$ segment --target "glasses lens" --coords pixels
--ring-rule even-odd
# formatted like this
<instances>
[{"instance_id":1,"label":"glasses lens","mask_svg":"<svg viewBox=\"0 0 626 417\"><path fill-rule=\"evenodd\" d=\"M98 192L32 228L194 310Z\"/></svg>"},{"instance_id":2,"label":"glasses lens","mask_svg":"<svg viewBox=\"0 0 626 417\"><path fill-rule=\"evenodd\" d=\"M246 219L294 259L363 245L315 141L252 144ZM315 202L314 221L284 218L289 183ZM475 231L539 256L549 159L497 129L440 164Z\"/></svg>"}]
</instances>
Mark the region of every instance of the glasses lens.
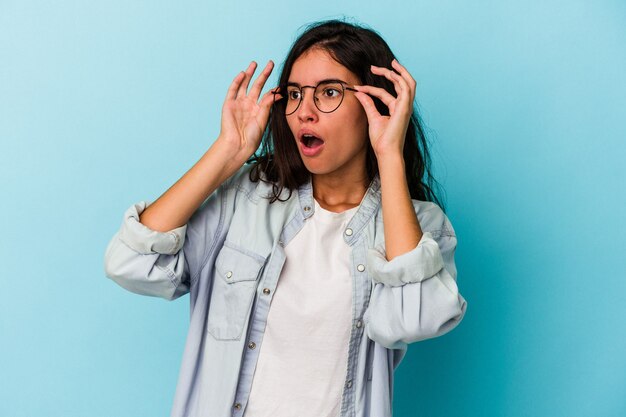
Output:
<instances>
[{"instance_id":1,"label":"glasses lens","mask_svg":"<svg viewBox=\"0 0 626 417\"><path fill-rule=\"evenodd\" d=\"M338 108L343 101L344 91L343 85L341 83L333 82L329 82L325 83L322 83L318 85L315 91L315 102L319 110L326 113L332 112Z\"/></svg>"},{"instance_id":2,"label":"glasses lens","mask_svg":"<svg viewBox=\"0 0 626 417\"><path fill-rule=\"evenodd\" d=\"M287 86L286 89L286 98L285 96L286 103L286 107L285 111L286 115L288 115L296 111L298 107L301 100L302 95L301 91L298 87L294 86Z\"/></svg>"}]
</instances>

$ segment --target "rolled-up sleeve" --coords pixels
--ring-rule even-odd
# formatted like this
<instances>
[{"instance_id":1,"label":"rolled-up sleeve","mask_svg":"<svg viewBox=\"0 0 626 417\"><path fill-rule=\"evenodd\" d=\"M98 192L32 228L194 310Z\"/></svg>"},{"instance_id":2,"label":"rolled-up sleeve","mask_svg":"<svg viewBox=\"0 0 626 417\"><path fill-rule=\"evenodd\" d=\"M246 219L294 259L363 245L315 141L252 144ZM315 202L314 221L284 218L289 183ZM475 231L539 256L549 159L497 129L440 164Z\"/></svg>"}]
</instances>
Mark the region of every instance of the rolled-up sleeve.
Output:
<instances>
[{"instance_id":1,"label":"rolled-up sleeve","mask_svg":"<svg viewBox=\"0 0 626 417\"><path fill-rule=\"evenodd\" d=\"M125 213L121 228L112 239L107 248L105 255L105 272L107 276L124 288L135 293L173 300L189 292L189 273L185 263L185 255L181 249L184 244L187 225L183 226L167 232L158 232L148 228L139 221L139 216L148 205L144 201L130 207Z\"/></svg>"},{"instance_id":2,"label":"rolled-up sleeve","mask_svg":"<svg viewBox=\"0 0 626 417\"><path fill-rule=\"evenodd\" d=\"M409 343L439 336L453 329L461 320L465 314L467 302L459 293L456 281L456 267L454 263L454 252L456 248L456 238L448 221L444 215L444 225L436 233L425 232L417 246L411 251L387 262L383 248L370 249L368 253L368 267L371 274L373 287L369 305L364 318L369 338L391 349L404 348ZM435 233L437 241L432 237Z\"/></svg>"}]
</instances>

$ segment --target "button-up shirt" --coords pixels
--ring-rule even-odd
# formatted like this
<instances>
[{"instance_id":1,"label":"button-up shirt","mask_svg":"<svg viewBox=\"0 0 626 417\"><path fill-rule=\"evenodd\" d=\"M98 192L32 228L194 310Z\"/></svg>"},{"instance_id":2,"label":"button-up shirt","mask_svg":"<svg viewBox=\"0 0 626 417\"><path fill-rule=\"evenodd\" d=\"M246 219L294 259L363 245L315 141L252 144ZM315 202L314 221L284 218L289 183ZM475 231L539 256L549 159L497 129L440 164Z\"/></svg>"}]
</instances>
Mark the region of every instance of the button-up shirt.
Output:
<instances>
[{"instance_id":1,"label":"button-up shirt","mask_svg":"<svg viewBox=\"0 0 626 417\"><path fill-rule=\"evenodd\" d=\"M249 166L245 166L209 197L184 226L165 233L150 230L139 222L139 216L148 204L144 202L133 205L125 214L121 229L112 239L105 256L105 269L108 276L130 291L172 300L188 293L190 298L191 319L171 417L242 417L248 399L273 294L285 261L284 247L302 228L315 209L311 181L292 192L285 190L281 200L270 203L272 183L249 181ZM350 265L353 289L352 302L352 323L348 349L348 360L341 402L341 417L390 417L392 409L393 372L402 359L409 343L442 335L456 326L465 314L466 302L458 292L454 259L456 240L453 228L442 210L434 203L412 200L423 234L416 248L388 262L385 256L380 181L376 177L370 185L358 209L343 232L344 241L351 247Z\"/></svg>"}]
</instances>

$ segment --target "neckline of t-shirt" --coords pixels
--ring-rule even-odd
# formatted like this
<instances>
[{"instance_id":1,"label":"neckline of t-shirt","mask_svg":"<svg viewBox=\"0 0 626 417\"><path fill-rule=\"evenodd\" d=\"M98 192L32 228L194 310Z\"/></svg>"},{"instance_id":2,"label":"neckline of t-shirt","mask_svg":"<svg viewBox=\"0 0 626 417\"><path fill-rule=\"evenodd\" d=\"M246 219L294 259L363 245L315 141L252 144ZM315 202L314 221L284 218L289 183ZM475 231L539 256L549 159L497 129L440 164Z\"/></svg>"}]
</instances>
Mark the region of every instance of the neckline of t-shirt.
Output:
<instances>
[{"instance_id":1,"label":"neckline of t-shirt","mask_svg":"<svg viewBox=\"0 0 626 417\"><path fill-rule=\"evenodd\" d=\"M319 204L315 198L314 199L315 208L314 217L317 216L321 220L331 221L336 222L340 222L350 220L356 212L360 206L360 205L354 207L350 209L346 210L342 212L333 212L325 209Z\"/></svg>"}]
</instances>

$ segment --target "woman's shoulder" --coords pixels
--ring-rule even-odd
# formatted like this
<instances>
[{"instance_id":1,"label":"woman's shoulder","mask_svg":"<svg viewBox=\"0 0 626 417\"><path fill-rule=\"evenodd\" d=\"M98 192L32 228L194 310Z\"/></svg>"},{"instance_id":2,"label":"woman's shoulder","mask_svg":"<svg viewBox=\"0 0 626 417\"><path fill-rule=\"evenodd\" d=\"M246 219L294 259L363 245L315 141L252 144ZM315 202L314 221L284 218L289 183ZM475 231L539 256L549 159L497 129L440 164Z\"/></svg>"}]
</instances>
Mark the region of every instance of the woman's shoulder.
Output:
<instances>
[{"instance_id":1,"label":"woman's shoulder","mask_svg":"<svg viewBox=\"0 0 626 417\"><path fill-rule=\"evenodd\" d=\"M234 191L235 195L239 194L243 194L256 203L261 199L266 199L271 198L274 194L274 190L276 186L274 182L268 180L265 174L262 170L255 171L255 163L244 165L226 181L222 185L222 190L230 190Z\"/></svg>"}]
</instances>

